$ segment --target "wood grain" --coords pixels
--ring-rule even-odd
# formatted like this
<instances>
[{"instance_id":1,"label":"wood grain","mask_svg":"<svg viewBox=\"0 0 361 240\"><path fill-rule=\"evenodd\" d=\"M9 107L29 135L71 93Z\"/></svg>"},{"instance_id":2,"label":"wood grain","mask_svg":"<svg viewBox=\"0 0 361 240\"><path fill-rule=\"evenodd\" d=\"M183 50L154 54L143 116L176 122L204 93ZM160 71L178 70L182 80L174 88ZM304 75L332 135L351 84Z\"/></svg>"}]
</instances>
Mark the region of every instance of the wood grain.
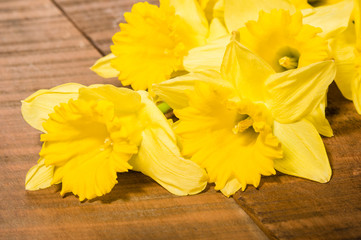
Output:
<instances>
[{"instance_id":1,"label":"wood grain","mask_svg":"<svg viewBox=\"0 0 361 240\"><path fill-rule=\"evenodd\" d=\"M250 187L244 192L237 193L234 197L246 211L271 238L288 239L361 239L361 116L357 114L352 103L342 97L334 83L330 89L329 94L327 114L334 131L334 138L323 138L333 170L332 180L326 184L322 184L298 178L283 175L263 178L262 183L258 190Z\"/></svg>"},{"instance_id":2,"label":"wood grain","mask_svg":"<svg viewBox=\"0 0 361 240\"><path fill-rule=\"evenodd\" d=\"M236 203L232 198L226 198L211 187L201 194L188 197L177 197L166 191L151 179L139 173L132 172L118 175L118 183L110 194L81 204L74 195L69 194L62 198L59 193L59 186L33 192L25 191L24 180L28 169L36 163L41 145L38 132L25 123L20 114L20 100L25 98L40 88L49 88L65 82L77 82L87 85L95 83L111 83L119 86L119 80L105 80L98 77L88 69L100 55L88 40L51 0L12 0L6 1L2 0L0 6L0 134L0 239L181 239L267 239L264 234ZM89 11L94 4L87 5L79 1L73 1L73 12ZM118 1L123 3L119 8L124 12L123 7L129 9L131 2Z\"/></svg>"},{"instance_id":3,"label":"wood grain","mask_svg":"<svg viewBox=\"0 0 361 240\"><path fill-rule=\"evenodd\" d=\"M133 4L142 1L138 0L75 0L53 0L65 13L74 24L79 27L84 34L90 39L103 55L110 53L110 45L112 45L112 37L116 32L120 31L119 23L125 22L123 14L126 12L130 12ZM159 0L148 0L149 3L159 5Z\"/></svg>"}]
</instances>

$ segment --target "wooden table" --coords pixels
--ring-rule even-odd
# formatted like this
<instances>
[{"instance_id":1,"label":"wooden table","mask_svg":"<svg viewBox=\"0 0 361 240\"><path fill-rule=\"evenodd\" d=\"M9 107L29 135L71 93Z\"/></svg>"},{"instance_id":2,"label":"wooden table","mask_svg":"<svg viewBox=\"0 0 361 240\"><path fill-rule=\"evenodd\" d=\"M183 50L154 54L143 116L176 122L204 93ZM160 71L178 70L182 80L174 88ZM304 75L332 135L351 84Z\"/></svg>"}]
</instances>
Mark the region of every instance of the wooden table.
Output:
<instances>
[{"instance_id":1,"label":"wooden table","mask_svg":"<svg viewBox=\"0 0 361 240\"><path fill-rule=\"evenodd\" d=\"M59 193L59 185L44 190L29 192L24 190L24 178L29 168L36 163L41 145L38 132L26 124L20 113L20 101L41 88L49 88L67 82L75 82L87 85L98 83L108 83L120 86L119 80L114 79L106 80L97 76L88 69L98 58L110 52L111 37L118 29L118 23L123 21L123 12L129 11L134 0L0 0L0 7L0 171L0 239L265 239L269 238L284 239L361 239L361 117L357 115L351 102L344 100L334 85L330 87L327 113L336 137L324 139L333 170L333 179L327 184L321 184L280 174L262 179L259 189L250 187L244 192L237 193L233 199L225 197L210 186L202 193L195 196L179 197L170 194L151 179L139 173L133 172L118 175L118 183L110 194L81 204L71 193L62 198Z\"/></svg>"}]
</instances>

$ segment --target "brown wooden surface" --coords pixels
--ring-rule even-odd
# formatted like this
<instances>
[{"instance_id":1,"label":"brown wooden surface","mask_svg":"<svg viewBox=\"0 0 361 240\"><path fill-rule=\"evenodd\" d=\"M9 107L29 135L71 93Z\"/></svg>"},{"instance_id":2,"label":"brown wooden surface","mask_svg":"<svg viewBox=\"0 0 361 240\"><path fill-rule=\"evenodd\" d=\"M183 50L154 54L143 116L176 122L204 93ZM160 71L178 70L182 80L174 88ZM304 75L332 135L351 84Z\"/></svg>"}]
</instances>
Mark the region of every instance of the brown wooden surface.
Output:
<instances>
[{"instance_id":1,"label":"brown wooden surface","mask_svg":"<svg viewBox=\"0 0 361 240\"><path fill-rule=\"evenodd\" d=\"M342 97L335 84L330 87L327 114L328 118L333 128L335 136L331 138L323 138L333 170L332 180L326 184L321 184L310 181L292 177L286 175L264 178L259 189L250 188L243 192L237 193L234 197L242 207L269 236L283 239L361 239L361 116L356 114L353 104Z\"/></svg>"},{"instance_id":2,"label":"brown wooden surface","mask_svg":"<svg viewBox=\"0 0 361 240\"><path fill-rule=\"evenodd\" d=\"M204 193L189 197L177 197L170 194L149 178L134 172L118 175L119 184L106 196L81 204L71 193L61 199L58 186L34 192L24 191L24 180L26 172L36 162L40 148L39 133L23 121L20 112L20 101L40 88L49 88L62 83L77 82L87 85L95 83L110 83L120 86L119 81L101 79L88 70L97 58L109 52L111 37L119 29L117 24L123 20L123 12L129 11L135 0L1 0L0 5L0 126L0 239L206 239L265 239L261 229L271 238L288 239L361 239L361 117L355 113L352 103L343 99L335 86L330 89L328 115L336 137L324 139L333 169L333 177L330 183L322 184L283 175L263 178L259 190L251 187L235 196L236 201L224 197L210 186Z\"/></svg>"},{"instance_id":3,"label":"brown wooden surface","mask_svg":"<svg viewBox=\"0 0 361 240\"><path fill-rule=\"evenodd\" d=\"M227 198L210 187L202 194L188 197L178 197L169 193L149 178L139 173L132 172L118 175L118 183L110 194L91 201L81 203L71 193L62 198L59 193L59 186L32 192L25 191L24 186L25 175L30 167L36 163L41 145L38 132L25 123L20 114L20 101L41 88L49 88L65 82L76 82L88 85L95 83L111 83L119 86L119 80L104 80L94 74L88 69L100 55L90 37L99 35L102 40L102 34L86 35L81 25L77 25L51 0L1 0L0 5L0 177L0 239L215 239L266 239L264 234L232 198ZM89 12L80 15L96 22L101 20L96 17L96 13L88 10L93 7L101 9L100 2L90 1L88 5L80 1L73 1L72 13L81 12ZM132 1L119 1L120 7L113 1L102 1L108 8L129 9ZM94 27L93 32L99 31Z\"/></svg>"},{"instance_id":4,"label":"brown wooden surface","mask_svg":"<svg viewBox=\"0 0 361 240\"><path fill-rule=\"evenodd\" d=\"M332 138L324 138L325 145L333 168L333 178L329 184L319 184L310 181L283 175L263 178L259 191L250 186L245 192L239 193L234 197L240 205L255 221L269 237L283 239L361 239L361 116L357 115L352 103L344 99L334 85L330 88L329 97L328 117L336 135ZM55 0L73 22L84 30L84 34L89 37L101 52L108 53L112 34L118 30L117 22L124 19L111 9L116 7L120 1L113 0L106 1L108 6L104 5L102 0ZM93 18L89 18L89 13L82 8L77 8L78 4L86 5L91 1L91 6ZM107 26L101 24L105 22Z\"/></svg>"}]
</instances>

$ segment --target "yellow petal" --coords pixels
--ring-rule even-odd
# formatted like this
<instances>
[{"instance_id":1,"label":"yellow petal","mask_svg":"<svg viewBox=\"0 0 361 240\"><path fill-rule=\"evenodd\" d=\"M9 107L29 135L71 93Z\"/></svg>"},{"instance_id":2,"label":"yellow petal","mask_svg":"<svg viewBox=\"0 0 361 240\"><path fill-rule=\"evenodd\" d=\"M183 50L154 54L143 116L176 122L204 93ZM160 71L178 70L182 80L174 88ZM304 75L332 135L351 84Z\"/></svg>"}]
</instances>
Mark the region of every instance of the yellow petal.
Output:
<instances>
[{"instance_id":1,"label":"yellow petal","mask_svg":"<svg viewBox=\"0 0 361 240\"><path fill-rule=\"evenodd\" d=\"M78 99L78 90L84 86L80 84L72 83L65 84L60 85L48 90L40 90L36 92L24 100L22 101L22 105L21 110L24 120L34 128L44 132L44 127L43 129L42 123L48 119L48 115L53 111L55 106L66 102L70 99Z\"/></svg>"},{"instance_id":2,"label":"yellow petal","mask_svg":"<svg viewBox=\"0 0 361 240\"><path fill-rule=\"evenodd\" d=\"M307 15L303 20L304 24L308 24L316 27L320 27L323 31L319 35L326 38L331 38L345 30L347 28L353 7L353 0L343 0L338 3L314 8L312 13Z\"/></svg>"},{"instance_id":3,"label":"yellow petal","mask_svg":"<svg viewBox=\"0 0 361 240\"><path fill-rule=\"evenodd\" d=\"M277 170L286 174L292 175L304 178L323 183L329 182L332 173L328 158L321 138L315 128L306 119L299 122L291 124L281 124L275 121L274 128L274 134L281 141L284 154L284 158L280 160L275 160L274 165Z\"/></svg>"},{"instance_id":4,"label":"yellow petal","mask_svg":"<svg viewBox=\"0 0 361 240\"><path fill-rule=\"evenodd\" d=\"M206 40L209 42L228 35L228 32L224 25L220 20L219 18L215 18L213 19L212 20L210 26L208 39Z\"/></svg>"},{"instance_id":5,"label":"yellow petal","mask_svg":"<svg viewBox=\"0 0 361 240\"><path fill-rule=\"evenodd\" d=\"M253 53L242 45L236 40L232 39L226 50L221 68L221 72L224 79L232 83L237 90L240 96L249 99L253 101L264 100L264 82L274 71L271 66L262 59Z\"/></svg>"},{"instance_id":6,"label":"yellow petal","mask_svg":"<svg viewBox=\"0 0 361 240\"><path fill-rule=\"evenodd\" d=\"M118 76L120 72L111 66L111 60L115 59L117 57L112 53L111 53L97 60L93 66L90 69L96 73L100 76L104 78L111 78L116 77Z\"/></svg>"},{"instance_id":7,"label":"yellow petal","mask_svg":"<svg viewBox=\"0 0 361 240\"><path fill-rule=\"evenodd\" d=\"M184 21L187 24L188 32L198 39L198 45L204 44L206 38L208 34L208 22L206 18L204 13L199 5L198 1L194 0L161 0L161 4L167 1L169 1L170 5L174 7L176 11L176 14L180 16Z\"/></svg>"},{"instance_id":8,"label":"yellow petal","mask_svg":"<svg viewBox=\"0 0 361 240\"><path fill-rule=\"evenodd\" d=\"M312 6L308 4L307 0L291 0L292 4L294 4L294 6L298 9L306 9L310 10L311 9L312 11Z\"/></svg>"},{"instance_id":9,"label":"yellow petal","mask_svg":"<svg viewBox=\"0 0 361 240\"><path fill-rule=\"evenodd\" d=\"M223 19L224 5L224 0L199 0L199 3L204 12L209 23L210 21L211 23L212 19L217 18Z\"/></svg>"},{"instance_id":10,"label":"yellow petal","mask_svg":"<svg viewBox=\"0 0 361 240\"><path fill-rule=\"evenodd\" d=\"M240 189L241 189L242 185L238 180L239 179L235 178L226 183L226 184L221 190L221 191L224 195L228 197L232 195L237 191Z\"/></svg>"},{"instance_id":11,"label":"yellow petal","mask_svg":"<svg viewBox=\"0 0 361 240\"><path fill-rule=\"evenodd\" d=\"M331 127L325 115L325 105L323 102L304 119L306 119L313 124L313 125L320 134L327 137L331 137L333 136L333 132Z\"/></svg>"},{"instance_id":12,"label":"yellow petal","mask_svg":"<svg viewBox=\"0 0 361 240\"><path fill-rule=\"evenodd\" d=\"M326 90L333 80L335 75L335 65L333 61L325 61L309 65L305 67L274 74L266 81L267 97L267 102L269 105L275 120L281 123L290 123L298 121L316 109L324 98Z\"/></svg>"},{"instance_id":13,"label":"yellow petal","mask_svg":"<svg viewBox=\"0 0 361 240\"><path fill-rule=\"evenodd\" d=\"M159 84L153 85L153 89L156 95L158 95L162 100L166 102L174 109L180 109L186 107L188 104L188 94L191 94L194 90L195 85L199 82L205 82L210 84L215 85L219 88L228 88L231 92L232 87L229 83L223 80L218 72L212 71L205 71L201 73L191 73L172 79L166 81Z\"/></svg>"},{"instance_id":14,"label":"yellow petal","mask_svg":"<svg viewBox=\"0 0 361 240\"><path fill-rule=\"evenodd\" d=\"M273 1L267 0L225 0L225 8L224 13L226 26L230 33L231 32L237 30L242 27L243 27L246 22L252 20L257 20L259 12L262 10L268 12L273 9L282 9L289 10L291 14L295 11L294 7L289 1L285 0L271 0Z\"/></svg>"},{"instance_id":15,"label":"yellow petal","mask_svg":"<svg viewBox=\"0 0 361 240\"><path fill-rule=\"evenodd\" d=\"M176 145L173 139L171 139L165 131L159 128L157 129L152 128L144 130L142 137L143 137L139 152L136 156L129 161L135 171L139 171L148 176L149 176L170 192L176 195L190 195L199 193L206 187L208 178L205 171L192 161L182 158Z\"/></svg>"},{"instance_id":16,"label":"yellow petal","mask_svg":"<svg viewBox=\"0 0 361 240\"><path fill-rule=\"evenodd\" d=\"M357 43L357 47L360 52L361 48L361 4L359 0L354 0L354 8L355 24L355 28Z\"/></svg>"},{"instance_id":17,"label":"yellow petal","mask_svg":"<svg viewBox=\"0 0 361 240\"><path fill-rule=\"evenodd\" d=\"M190 72L193 72L205 70L211 70L220 71L220 69L225 51L230 38L230 35L210 42L203 46L198 47L191 49L186 57L184 57L183 64L186 70Z\"/></svg>"},{"instance_id":18,"label":"yellow petal","mask_svg":"<svg viewBox=\"0 0 361 240\"><path fill-rule=\"evenodd\" d=\"M130 89L126 88L118 88L112 85L91 85L90 87L79 89L79 99L90 101L95 101L106 100L114 103L114 108L116 116L133 113L139 110L142 105L141 103L141 99L140 95L136 92Z\"/></svg>"},{"instance_id":19,"label":"yellow petal","mask_svg":"<svg viewBox=\"0 0 361 240\"><path fill-rule=\"evenodd\" d=\"M145 110L145 114L149 116L151 122L149 124L142 134L142 140L138 154L133 157L129 162L133 167L133 170L139 171L151 177L170 192L177 195L182 195L195 194L200 192L206 187L208 178L205 171L195 163L182 157L176 144L176 138L167 121L163 114L158 110L154 103L147 98L147 93L143 92L139 92L142 96L142 100L146 105Z\"/></svg>"},{"instance_id":20,"label":"yellow petal","mask_svg":"<svg viewBox=\"0 0 361 240\"><path fill-rule=\"evenodd\" d=\"M359 114L361 114L361 75L359 72L356 77L353 79L352 84L352 98L356 109Z\"/></svg>"},{"instance_id":21,"label":"yellow petal","mask_svg":"<svg viewBox=\"0 0 361 240\"><path fill-rule=\"evenodd\" d=\"M352 99L352 95L351 84L352 80L355 76L355 52L354 54L356 41L355 29L352 23L345 31L337 36L332 40L330 44L332 49L332 54L336 62L336 66L337 70L336 72L335 81L338 87L342 93L344 97L350 100Z\"/></svg>"},{"instance_id":22,"label":"yellow petal","mask_svg":"<svg viewBox=\"0 0 361 240\"><path fill-rule=\"evenodd\" d=\"M54 166L46 166L44 163L44 158L40 158L37 164L38 165L33 166L28 172L26 176L25 185L26 190L37 190L49 187L53 184L52 183L54 172Z\"/></svg>"}]
</instances>

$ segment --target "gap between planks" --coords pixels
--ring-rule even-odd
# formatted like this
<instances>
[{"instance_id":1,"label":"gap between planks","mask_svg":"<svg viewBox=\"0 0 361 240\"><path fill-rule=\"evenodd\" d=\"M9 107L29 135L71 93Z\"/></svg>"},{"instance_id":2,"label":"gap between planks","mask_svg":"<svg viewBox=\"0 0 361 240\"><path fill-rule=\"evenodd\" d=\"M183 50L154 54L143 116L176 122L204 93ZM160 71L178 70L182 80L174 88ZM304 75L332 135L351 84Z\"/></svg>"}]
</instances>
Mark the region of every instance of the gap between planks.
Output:
<instances>
[{"instance_id":1,"label":"gap between planks","mask_svg":"<svg viewBox=\"0 0 361 240\"><path fill-rule=\"evenodd\" d=\"M91 45L92 46L103 56L107 55L96 45L96 44L92 39L92 38L87 35L71 18L66 12L56 1L57 0L50 0L50 1L62 14L81 34Z\"/></svg>"}]
</instances>

